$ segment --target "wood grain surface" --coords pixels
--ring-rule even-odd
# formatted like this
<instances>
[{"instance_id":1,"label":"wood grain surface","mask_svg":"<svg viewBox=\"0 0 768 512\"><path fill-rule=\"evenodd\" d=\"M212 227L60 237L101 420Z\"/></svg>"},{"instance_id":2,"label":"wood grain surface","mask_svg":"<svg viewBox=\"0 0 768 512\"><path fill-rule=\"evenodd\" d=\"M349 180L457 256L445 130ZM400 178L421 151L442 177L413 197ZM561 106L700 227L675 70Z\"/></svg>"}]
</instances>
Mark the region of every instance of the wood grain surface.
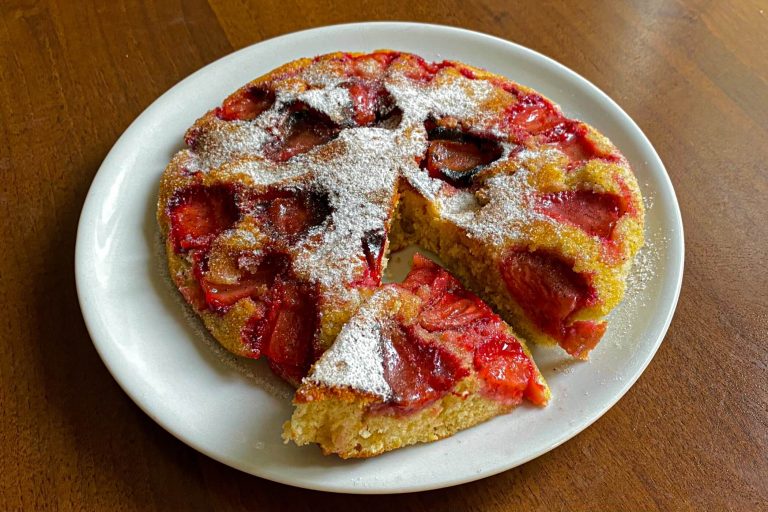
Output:
<instances>
[{"instance_id":1,"label":"wood grain surface","mask_svg":"<svg viewBox=\"0 0 768 512\"><path fill-rule=\"evenodd\" d=\"M768 510L768 216L768 2L762 1L659 0L622 2L488 2L433 0L426 3L369 1L338 3L302 0L250 2L243 0L128 2L33 1L5 0L0 5L0 384L0 509L5 510L483 510ZM506 38L547 54L588 78L620 103L651 139L666 164L680 201L686 232L686 272L677 313L658 355L631 391L599 421L571 441L532 462L490 478L445 490L383 497L334 495L287 487L241 473L195 452L161 429L124 394L102 364L85 329L77 301L73 271L76 222L89 185L106 153L133 119L165 90L196 69L238 48L296 30L335 23L383 19L420 21L460 26Z\"/></svg>"}]
</instances>

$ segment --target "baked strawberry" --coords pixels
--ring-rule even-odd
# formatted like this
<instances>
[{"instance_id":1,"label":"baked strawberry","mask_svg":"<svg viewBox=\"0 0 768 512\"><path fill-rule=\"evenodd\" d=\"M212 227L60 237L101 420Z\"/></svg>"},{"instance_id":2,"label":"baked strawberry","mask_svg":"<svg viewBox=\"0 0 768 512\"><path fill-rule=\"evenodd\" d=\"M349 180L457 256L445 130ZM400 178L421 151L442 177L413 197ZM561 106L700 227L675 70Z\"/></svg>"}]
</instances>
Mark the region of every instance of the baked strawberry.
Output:
<instances>
[{"instance_id":1,"label":"baked strawberry","mask_svg":"<svg viewBox=\"0 0 768 512\"><path fill-rule=\"evenodd\" d=\"M524 397L538 405L543 405L548 399L546 388L536 377L532 361L525 353L518 340L500 330L496 335L480 342L475 351L473 363L476 370L485 383L487 392L499 399L512 404L520 403Z\"/></svg>"},{"instance_id":2,"label":"baked strawberry","mask_svg":"<svg viewBox=\"0 0 768 512\"><path fill-rule=\"evenodd\" d=\"M269 291L263 298L266 310L258 313L250 319L242 335L251 352L251 357L257 358L263 356L267 358L270 366L274 372L292 384L296 386L308 370L314 356L313 342L317 320L316 301L305 287L283 275L276 278Z\"/></svg>"},{"instance_id":3,"label":"baked strawberry","mask_svg":"<svg viewBox=\"0 0 768 512\"><path fill-rule=\"evenodd\" d=\"M377 126L385 124L395 116L401 115L393 97L386 89L381 82L357 79L343 85L349 92L353 106L355 123L359 126ZM396 126L397 122L391 123Z\"/></svg>"},{"instance_id":4,"label":"baked strawberry","mask_svg":"<svg viewBox=\"0 0 768 512\"><path fill-rule=\"evenodd\" d=\"M263 301L278 275L286 271L287 263L284 256L277 254L262 256L255 262L250 262L253 257L250 253L236 256L237 265L241 270L242 275L239 281L235 283L221 283L211 276L203 259L196 264L195 273L204 293L206 304L213 310L220 313L225 312L238 301L245 298L250 298ZM247 267L242 264L247 261Z\"/></svg>"},{"instance_id":5,"label":"baked strawberry","mask_svg":"<svg viewBox=\"0 0 768 512\"><path fill-rule=\"evenodd\" d=\"M392 389L393 395L392 399L387 405L387 409L399 413L414 411L433 401L444 394L460 379L468 375L468 370L464 368L456 357L444 348L425 343L410 329L397 329L388 337L383 351L384 357L384 377Z\"/></svg>"},{"instance_id":6,"label":"baked strawberry","mask_svg":"<svg viewBox=\"0 0 768 512\"><path fill-rule=\"evenodd\" d=\"M622 199L613 194L595 192L588 190L575 190L543 195L539 197L538 210L560 221L566 222L577 226L593 236L598 236L609 239L617 222L624 214L625 210Z\"/></svg>"},{"instance_id":7,"label":"baked strawberry","mask_svg":"<svg viewBox=\"0 0 768 512\"><path fill-rule=\"evenodd\" d=\"M501 272L510 292L536 326L560 342L569 340L564 348L574 355L578 352L584 355L578 348L578 342L574 339L585 334L582 330L568 331L568 324L571 316L582 308L594 304L594 291L585 276L574 272L570 266L558 256L542 251L530 252L524 249L510 251L502 265ZM591 342L585 338L584 342L587 346Z\"/></svg>"},{"instance_id":8,"label":"baked strawberry","mask_svg":"<svg viewBox=\"0 0 768 512\"><path fill-rule=\"evenodd\" d=\"M512 127L521 133L530 134L534 135L550 129L563 120L562 116L550 102L536 94L527 94L519 98L518 102L511 106L508 110L508 121Z\"/></svg>"},{"instance_id":9,"label":"baked strawberry","mask_svg":"<svg viewBox=\"0 0 768 512\"><path fill-rule=\"evenodd\" d=\"M588 132L586 125L577 121L569 120L564 120L543 133L545 142L555 147L567 155L572 164L598 157L609 156L602 153L593 142L586 137Z\"/></svg>"},{"instance_id":10,"label":"baked strawberry","mask_svg":"<svg viewBox=\"0 0 768 512\"><path fill-rule=\"evenodd\" d=\"M196 185L180 191L170 200L168 210L170 221L170 235L177 252L185 252L191 249L206 249L214 238L220 233L231 227L238 220L239 214L234 198L234 193L230 188L225 186L205 187Z\"/></svg>"},{"instance_id":11,"label":"baked strawberry","mask_svg":"<svg viewBox=\"0 0 768 512\"><path fill-rule=\"evenodd\" d=\"M306 203L299 198L294 196L274 199L268 208L268 213L271 224L275 227L278 232L290 237L298 235L302 233L310 226L312 212L308 211Z\"/></svg>"},{"instance_id":12,"label":"baked strawberry","mask_svg":"<svg viewBox=\"0 0 768 512\"><path fill-rule=\"evenodd\" d=\"M420 317L420 325L428 331L465 330L476 322L493 316L493 312L477 297L472 294L466 293L459 294L446 292L438 300L425 308Z\"/></svg>"},{"instance_id":13,"label":"baked strawberry","mask_svg":"<svg viewBox=\"0 0 768 512\"><path fill-rule=\"evenodd\" d=\"M265 192L241 194L240 207L244 215L256 217L264 227L270 228L276 239L291 242L295 242L305 235L311 228L321 225L332 213L328 195L319 191L270 190Z\"/></svg>"},{"instance_id":14,"label":"baked strawberry","mask_svg":"<svg viewBox=\"0 0 768 512\"><path fill-rule=\"evenodd\" d=\"M250 87L228 99L224 103L216 112L217 117L226 121L241 120L245 121L252 120L272 106L276 100L274 91L259 87Z\"/></svg>"},{"instance_id":15,"label":"baked strawberry","mask_svg":"<svg viewBox=\"0 0 768 512\"><path fill-rule=\"evenodd\" d=\"M587 357L588 353L596 346L604 334L607 327L607 322L583 321L576 321L565 327L563 336L558 340L558 344L570 354L575 357L583 359Z\"/></svg>"},{"instance_id":16,"label":"baked strawberry","mask_svg":"<svg viewBox=\"0 0 768 512\"><path fill-rule=\"evenodd\" d=\"M216 311L222 312L227 310L238 301L247 297L257 296L264 293L268 285L268 281L258 278L247 278L236 284L219 284L211 282L207 280L201 280L201 285L205 294L205 301L210 308Z\"/></svg>"}]
</instances>

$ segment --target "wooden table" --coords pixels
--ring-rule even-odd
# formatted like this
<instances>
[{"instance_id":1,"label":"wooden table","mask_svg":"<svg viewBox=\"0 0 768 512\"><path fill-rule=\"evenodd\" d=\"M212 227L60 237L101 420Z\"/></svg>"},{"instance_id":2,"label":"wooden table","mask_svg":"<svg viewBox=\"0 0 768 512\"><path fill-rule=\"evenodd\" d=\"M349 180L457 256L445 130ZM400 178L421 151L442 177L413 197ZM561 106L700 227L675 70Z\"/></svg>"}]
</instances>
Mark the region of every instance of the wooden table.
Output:
<instances>
[{"instance_id":1,"label":"wooden table","mask_svg":"<svg viewBox=\"0 0 768 512\"><path fill-rule=\"evenodd\" d=\"M764 1L716 2L705 1L529 3L444 1L408 2L398 9L379 1L352 2L347 6L292 0L269 1L109 2L48 2L5 0L0 7L0 246L0 463L0 509L242 510L506 510L514 508L551 510L626 509L768 510L768 273L765 268L768 249L768 6ZM484 480L444 490L388 497L343 496L295 489L246 475L198 454L161 429L122 392L99 359L85 329L76 296L73 271L76 222L89 185L104 156L128 124L161 93L198 68L236 49L274 36L314 26L372 19L412 20L460 26L497 35L545 53L587 77L620 103L651 139L666 164L680 200L686 231L686 274L677 314L654 362L627 395L598 422L568 443L525 465Z\"/></svg>"}]
</instances>

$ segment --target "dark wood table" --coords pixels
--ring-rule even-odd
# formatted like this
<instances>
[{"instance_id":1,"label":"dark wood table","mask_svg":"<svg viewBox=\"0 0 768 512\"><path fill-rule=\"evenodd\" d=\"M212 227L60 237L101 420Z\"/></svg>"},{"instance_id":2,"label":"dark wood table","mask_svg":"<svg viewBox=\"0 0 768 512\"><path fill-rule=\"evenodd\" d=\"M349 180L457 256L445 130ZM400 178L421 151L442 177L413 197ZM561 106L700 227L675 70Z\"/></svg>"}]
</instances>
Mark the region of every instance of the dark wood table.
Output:
<instances>
[{"instance_id":1,"label":"dark wood table","mask_svg":"<svg viewBox=\"0 0 768 512\"><path fill-rule=\"evenodd\" d=\"M335 5L294 0L267 1L99 2L4 0L0 6L0 334L0 509L207 510L508 510L514 508L552 510L627 509L768 510L768 225L768 4L764 1L715 2L709 1L527 3L446 1L408 2L397 8L379 0ZM503 37L547 54L588 78L620 103L649 136L667 166L680 201L686 232L686 273L676 317L654 361L630 392L598 422L566 444L523 466L477 482L438 491L386 497L345 496L295 489L243 474L195 452L157 426L120 389L102 364L87 334L77 302L73 271L76 222L89 185L106 153L129 123L165 90L196 69L236 49L278 35L314 26L375 19L410 20L461 26Z\"/></svg>"}]
</instances>

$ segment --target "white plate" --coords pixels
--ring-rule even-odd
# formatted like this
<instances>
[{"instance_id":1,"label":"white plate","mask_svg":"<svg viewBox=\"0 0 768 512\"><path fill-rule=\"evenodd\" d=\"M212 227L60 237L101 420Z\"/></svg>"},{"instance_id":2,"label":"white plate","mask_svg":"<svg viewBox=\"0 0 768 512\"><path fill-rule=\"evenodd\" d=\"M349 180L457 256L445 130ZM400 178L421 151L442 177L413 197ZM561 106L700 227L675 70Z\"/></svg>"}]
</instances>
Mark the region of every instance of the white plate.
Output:
<instances>
[{"instance_id":1,"label":"white plate","mask_svg":"<svg viewBox=\"0 0 768 512\"><path fill-rule=\"evenodd\" d=\"M439 488L482 478L521 464L567 441L602 415L629 389L653 357L669 325L680 290L684 250L681 218L672 185L656 152L635 123L612 100L585 79L547 57L504 40L455 28L407 23L365 23L320 28L279 37L235 52L201 69L169 90L141 114L116 143L95 177L80 217L76 250L76 279L81 308L94 344L113 376L127 393L147 414L179 439L212 458L252 474L283 483L314 489L359 493L391 493ZM290 416L289 388L275 381L261 362L244 362L228 357L200 331L200 323L186 316L175 291L163 275L164 257L157 249L157 230L154 215L158 180L170 157L179 149L185 129L237 87L289 60L339 50L364 51L387 47L417 53L430 60L455 59L499 73L534 88L560 104L568 115L590 122L612 139L632 164L646 198L653 202L646 219L649 246L640 256L645 261L633 278L635 287L615 313L608 332L588 363L574 363L556 349L538 348L533 352L552 388L554 399L544 410L526 406L445 440L396 451L370 460L348 461L322 456L317 448L281 444L281 423Z\"/></svg>"}]
</instances>

